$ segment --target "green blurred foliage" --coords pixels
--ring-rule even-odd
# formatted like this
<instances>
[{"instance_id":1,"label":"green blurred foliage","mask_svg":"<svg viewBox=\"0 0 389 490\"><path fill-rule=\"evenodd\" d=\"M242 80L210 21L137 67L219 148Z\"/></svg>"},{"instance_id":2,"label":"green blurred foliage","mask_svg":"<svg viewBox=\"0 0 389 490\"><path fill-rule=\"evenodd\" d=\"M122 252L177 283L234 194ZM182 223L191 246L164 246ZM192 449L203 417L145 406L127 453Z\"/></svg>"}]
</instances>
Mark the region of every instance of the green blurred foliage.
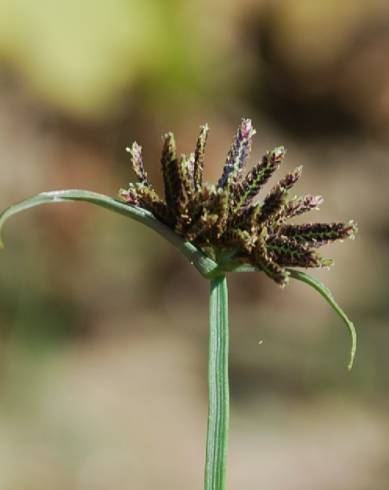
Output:
<instances>
[{"instance_id":1,"label":"green blurred foliage","mask_svg":"<svg viewBox=\"0 0 389 490\"><path fill-rule=\"evenodd\" d=\"M134 0L92 1L87 0L82 2L71 0L66 2L42 1L37 6L26 0L7 1L3 0L0 21L0 55L35 92L45 102L51 104L57 109L77 115L91 118L108 116L120 106L129 87L140 84L149 91L150 96L168 95L183 88L187 94L207 81L202 70L208 55L205 44L195 18L187 10L184 3L177 0L153 1Z\"/></svg>"}]
</instances>

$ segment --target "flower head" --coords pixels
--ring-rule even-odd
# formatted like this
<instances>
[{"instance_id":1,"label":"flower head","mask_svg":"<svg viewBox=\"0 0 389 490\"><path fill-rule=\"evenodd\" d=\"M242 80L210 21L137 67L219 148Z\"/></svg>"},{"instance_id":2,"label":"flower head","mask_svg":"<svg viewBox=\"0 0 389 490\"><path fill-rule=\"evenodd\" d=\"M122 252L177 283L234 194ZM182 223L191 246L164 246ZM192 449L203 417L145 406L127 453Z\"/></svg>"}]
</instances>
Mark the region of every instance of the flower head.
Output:
<instances>
[{"instance_id":1,"label":"flower head","mask_svg":"<svg viewBox=\"0 0 389 490\"><path fill-rule=\"evenodd\" d=\"M288 220L318 208L323 201L321 196L308 195L301 197L290 197L288 193L301 177L303 167L298 167L274 185L262 199L258 199L258 194L285 158L286 150L281 146L269 151L246 173L245 168L251 149L254 131L250 119L242 119L227 156L221 177L215 185L203 180L204 157L209 125L201 126L194 153L177 155L174 133L168 133L163 136L163 145L161 157L161 167L164 185L164 198L159 196L150 182L144 169L141 146L134 142L127 150L130 155L130 161L137 178L136 183L130 183L128 189L120 189L119 194L121 201L149 210L155 217L217 261L226 253L236 261L256 266L283 287L288 283L290 273L287 267L301 267L305 268L329 266L333 262L320 256L317 249L327 243L354 237L357 230L354 222L291 224Z\"/></svg>"}]
</instances>

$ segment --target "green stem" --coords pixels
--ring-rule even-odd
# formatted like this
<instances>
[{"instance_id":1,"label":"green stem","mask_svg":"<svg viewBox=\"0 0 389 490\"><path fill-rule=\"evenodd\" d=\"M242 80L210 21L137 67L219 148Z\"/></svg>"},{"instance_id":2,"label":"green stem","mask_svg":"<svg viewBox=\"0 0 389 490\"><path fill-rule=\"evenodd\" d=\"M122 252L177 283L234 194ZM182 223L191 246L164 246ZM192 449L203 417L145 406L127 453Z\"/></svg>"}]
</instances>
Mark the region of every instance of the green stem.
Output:
<instances>
[{"instance_id":1,"label":"green stem","mask_svg":"<svg viewBox=\"0 0 389 490\"><path fill-rule=\"evenodd\" d=\"M224 490L225 484L229 421L229 394L228 371L229 334L228 327L228 299L227 280L225 275L221 275L211 280L210 287L209 337L208 385L209 397L207 441L205 472L205 490Z\"/></svg>"}]
</instances>

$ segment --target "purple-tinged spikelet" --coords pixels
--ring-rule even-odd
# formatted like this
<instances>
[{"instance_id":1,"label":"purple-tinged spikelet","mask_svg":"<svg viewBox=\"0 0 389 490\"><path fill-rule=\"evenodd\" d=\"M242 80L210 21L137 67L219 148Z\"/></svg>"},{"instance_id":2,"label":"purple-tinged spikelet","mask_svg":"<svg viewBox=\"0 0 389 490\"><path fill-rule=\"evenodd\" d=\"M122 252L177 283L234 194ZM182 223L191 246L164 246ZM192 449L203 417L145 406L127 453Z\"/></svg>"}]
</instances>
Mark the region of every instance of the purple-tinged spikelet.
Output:
<instances>
[{"instance_id":1,"label":"purple-tinged spikelet","mask_svg":"<svg viewBox=\"0 0 389 490\"><path fill-rule=\"evenodd\" d=\"M145 171L143 162L142 153L142 147L138 143L134 142L131 146L126 148L126 150L130 155L130 163L138 179L138 181L144 185L150 185L147 174Z\"/></svg>"},{"instance_id":2,"label":"purple-tinged spikelet","mask_svg":"<svg viewBox=\"0 0 389 490\"><path fill-rule=\"evenodd\" d=\"M125 189L121 188L118 193L118 196L120 200L126 203L131 205L138 206L140 205L139 198L134 184L130 183L128 189Z\"/></svg>"},{"instance_id":3,"label":"purple-tinged spikelet","mask_svg":"<svg viewBox=\"0 0 389 490\"><path fill-rule=\"evenodd\" d=\"M285 218L292 218L303 214L312 210L318 210L320 205L324 202L322 196L307 195L296 199L289 201L285 209Z\"/></svg>"},{"instance_id":4,"label":"purple-tinged spikelet","mask_svg":"<svg viewBox=\"0 0 389 490\"><path fill-rule=\"evenodd\" d=\"M251 149L251 142L255 132L250 119L242 119L241 125L238 129L232 145L228 154L222 175L218 182L218 187L224 188L232 186L236 183L247 160Z\"/></svg>"}]
</instances>

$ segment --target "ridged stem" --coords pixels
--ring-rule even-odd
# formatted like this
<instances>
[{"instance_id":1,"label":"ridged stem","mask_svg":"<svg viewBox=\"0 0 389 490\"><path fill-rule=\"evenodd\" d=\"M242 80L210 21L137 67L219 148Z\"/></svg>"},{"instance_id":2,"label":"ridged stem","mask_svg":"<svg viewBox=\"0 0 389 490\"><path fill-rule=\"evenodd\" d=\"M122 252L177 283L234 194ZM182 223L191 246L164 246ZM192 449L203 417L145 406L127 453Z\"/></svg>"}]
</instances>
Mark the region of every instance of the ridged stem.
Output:
<instances>
[{"instance_id":1,"label":"ridged stem","mask_svg":"<svg viewBox=\"0 0 389 490\"><path fill-rule=\"evenodd\" d=\"M227 280L225 275L221 275L211 280L210 285L209 337L208 380L208 392L209 398L205 477L205 490L225 490L229 420L229 393L228 370L229 339L228 322L228 299Z\"/></svg>"}]
</instances>

